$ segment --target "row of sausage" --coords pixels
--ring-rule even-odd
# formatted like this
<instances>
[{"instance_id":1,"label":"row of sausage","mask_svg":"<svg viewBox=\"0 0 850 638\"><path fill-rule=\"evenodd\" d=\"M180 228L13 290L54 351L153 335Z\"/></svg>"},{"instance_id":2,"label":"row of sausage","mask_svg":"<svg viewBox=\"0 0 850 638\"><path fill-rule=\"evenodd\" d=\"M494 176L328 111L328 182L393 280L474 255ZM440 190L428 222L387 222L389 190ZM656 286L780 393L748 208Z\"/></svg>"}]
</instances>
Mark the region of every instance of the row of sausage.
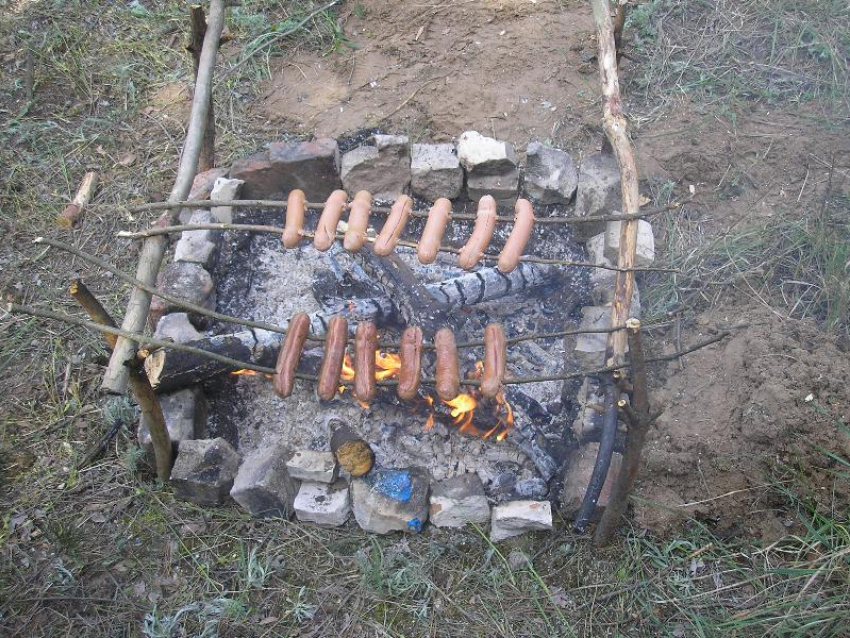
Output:
<instances>
[{"instance_id":1,"label":"row of sausage","mask_svg":"<svg viewBox=\"0 0 850 638\"><path fill-rule=\"evenodd\" d=\"M309 331L310 323L307 313L298 313L291 320L279 354L273 379L274 391L282 397L288 397L293 391L297 369ZM342 368L348 343L348 324L346 318L337 316L329 320L323 357L318 377L318 396L324 400L331 400L339 388ZM375 398L377 390L375 354L378 348L378 332L374 323L366 321L358 323L355 335L354 362L355 377L354 384L355 396L367 404ZM435 390L440 399L450 401L459 395L461 385L458 350L452 329L442 328L434 336L436 359ZM485 326L483 372L480 382L482 396L495 398L504 383L506 374L507 342L503 326L499 323L492 323ZM412 400L417 396L421 381L423 334L421 328L412 326L404 329L399 348L400 366L398 374L397 395L404 400Z\"/></svg>"},{"instance_id":2,"label":"row of sausage","mask_svg":"<svg viewBox=\"0 0 850 638\"><path fill-rule=\"evenodd\" d=\"M323 207L314 236L313 246L320 251L327 251L336 239L337 227L347 207L349 212L343 245L346 250L357 253L366 242L372 203L371 193L360 190L349 205L346 191L336 190L329 197ZM479 263L492 239L497 219L497 204L492 196L486 195L479 200L473 233L458 255L458 264L462 269L471 270ZM532 204L527 199L517 199L513 228L498 258L498 270L507 273L515 269L531 235L535 219ZM451 216L451 201L441 197L431 207L417 250L418 260L425 265L435 260L448 222ZM400 195L392 206L386 221L374 242L373 249L376 255L387 256L395 250L412 212L413 201L408 195ZM282 241L286 248L294 248L300 245L304 235L304 221L306 213L306 198L303 191L296 189L289 193Z\"/></svg>"}]
</instances>

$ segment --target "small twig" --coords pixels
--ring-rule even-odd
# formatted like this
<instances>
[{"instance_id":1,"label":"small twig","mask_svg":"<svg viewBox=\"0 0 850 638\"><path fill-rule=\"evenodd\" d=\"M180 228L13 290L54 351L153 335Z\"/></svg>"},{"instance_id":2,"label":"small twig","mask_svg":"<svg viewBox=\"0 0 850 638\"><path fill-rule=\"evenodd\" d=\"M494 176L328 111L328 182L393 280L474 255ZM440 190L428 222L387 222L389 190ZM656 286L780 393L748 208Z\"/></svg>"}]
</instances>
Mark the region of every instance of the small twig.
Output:
<instances>
[{"instance_id":1,"label":"small twig","mask_svg":"<svg viewBox=\"0 0 850 638\"><path fill-rule=\"evenodd\" d=\"M445 75L427 80L414 90L401 104L388 114L378 119L379 123L391 117L397 113L409 103L418 93L421 89L433 82L446 79L450 74Z\"/></svg>"},{"instance_id":2,"label":"small twig","mask_svg":"<svg viewBox=\"0 0 850 638\"><path fill-rule=\"evenodd\" d=\"M94 171L88 171L84 176L76 194L72 201L56 219L57 224L64 228L70 228L79 220L90 201L97 187L99 179L98 173Z\"/></svg>"}]
</instances>

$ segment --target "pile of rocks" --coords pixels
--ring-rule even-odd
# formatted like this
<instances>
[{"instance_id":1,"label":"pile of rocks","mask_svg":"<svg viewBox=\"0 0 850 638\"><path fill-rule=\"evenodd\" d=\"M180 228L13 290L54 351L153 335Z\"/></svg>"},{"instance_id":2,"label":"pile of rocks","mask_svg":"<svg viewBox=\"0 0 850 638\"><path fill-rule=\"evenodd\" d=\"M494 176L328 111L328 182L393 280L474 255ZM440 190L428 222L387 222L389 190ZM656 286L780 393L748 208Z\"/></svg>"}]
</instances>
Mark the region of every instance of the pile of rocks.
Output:
<instances>
[{"instance_id":1,"label":"pile of rocks","mask_svg":"<svg viewBox=\"0 0 850 638\"><path fill-rule=\"evenodd\" d=\"M470 523L483 526L490 522L490 538L495 542L530 531L552 529L551 504L547 501L513 501L491 508L480 479L476 474L465 474L441 481L432 482L426 472L418 469L374 469L363 477L342 476L333 455L328 451L300 450L292 454L280 447L270 447L243 459L224 438L182 441L172 473L171 481L178 497L206 506L219 505L232 498L253 516L289 518L294 515L299 521L333 527L344 525L351 514L362 529L377 534L396 532L419 533L428 522L439 528L460 528Z\"/></svg>"}]
</instances>

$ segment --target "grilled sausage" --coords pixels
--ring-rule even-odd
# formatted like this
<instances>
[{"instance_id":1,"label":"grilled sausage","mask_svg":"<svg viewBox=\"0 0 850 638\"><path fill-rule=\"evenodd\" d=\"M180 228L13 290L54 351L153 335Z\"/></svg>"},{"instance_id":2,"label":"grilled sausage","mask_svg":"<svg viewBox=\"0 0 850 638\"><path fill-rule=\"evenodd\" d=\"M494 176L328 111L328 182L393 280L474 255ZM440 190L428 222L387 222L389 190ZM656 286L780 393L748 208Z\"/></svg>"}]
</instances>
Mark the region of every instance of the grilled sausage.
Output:
<instances>
[{"instance_id":1,"label":"grilled sausage","mask_svg":"<svg viewBox=\"0 0 850 638\"><path fill-rule=\"evenodd\" d=\"M421 328L414 326L409 326L402 334L399 351L400 357L400 366L397 393L401 399L410 400L417 396L421 378L421 359L423 334Z\"/></svg>"},{"instance_id":2,"label":"grilled sausage","mask_svg":"<svg viewBox=\"0 0 850 638\"><path fill-rule=\"evenodd\" d=\"M348 339L348 330L347 321L344 317L333 316L328 323L324 352L318 379L318 396L325 401L330 400L336 395L340 381L340 377Z\"/></svg>"},{"instance_id":3,"label":"grilled sausage","mask_svg":"<svg viewBox=\"0 0 850 638\"><path fill-rule=\"evenodd\" d=\"M443 198L439 198L434 203L429 212L427 220L418 245L417 253L420 263L425 264L430 264L434 262L448 221L450 217L452 206L450 200Z\"/></svg>"},{"instance_id":4,"label":"grilled sausage","mask_svg":"<svg viewBox=\"0 0 850 638\"><path fill-rule=\"evenodd\" d=\"M356 252L360 250L366 241L366 232L367 232L372 200L371 194L367 191L359 191L350 206L347 231L346 231L343 244L345 249L352 252Z\"/></svg>"},{"instance_id":5,"label":"grilled sausage","mask_svg":"<svg viewBox=\"0 0 850 638\"><path fill-rule=\"evenodd\" d=\"M515 206L514 226L499 256L497 268L500 272L507 273L512 272L516 267L531 235L535 219L532 203L525 199L518 199Z\"/></svg>"},{"instance_id":6,"label":"grilled sausage","mask_svg":"<svg viewBox=\"0 0 850 638\"><path fill-rule=\"evenodd\" d=\"M313 244L316 249L323 252L328 250L333 244L335 240L337 227L344 211L347 201L347 195L345 191L341 190L335 190L327 199L320 217L315 231Z\"/></svg>"},{"instance_id":7,"label":"grilled sausage","mask_svg":"<svg viewBox=\"0 0 850 638\"><path fill-rule=\"evenodd\" d=\"M480 388L483 395L489 398L494 398L500 390L506 375L506 339L503 326L499 323L490 323L485 327L484 336L485 349L484 368Z\"/></svg>"},{"instance_id":8,"label":"grilled sausage","mask_svg":"<svg viewBox=\"0 0 850 638\"><path fill-rule=\"evenodd\" d=\"M458 354L454 333L450 328L442 328L435 334L436 366L436 391L439 398L448 402L458 396L460 389L460 382Z\"/></svg>"},{"instance_id":9,"label":"grilled sausage","mask_svg":"<svg viewBox=\"0 0 850 638\"><path fill-rule=\"evenodd\" d=\"M304 192L299 189L294 189L289 194L288 198L285 222L285 227L282 239L284 246L290 249L298 246L303 236L303 226L306 209L306 197Z\"/></svg>"},{"instance_id":10,"label":"grilled sausage","mask_svg":"<svg viewBox=\"0 0 850 638\"><path fill-rule=\"evenodd\" d=\"M460 253L458 259L458 265L465 270L470 270L477 265L489 245L494 232L497 214L497 207L495 199L491 196L485 195L479 202L474 229L472 234Z\"/></svg>"},{"instance_id":11,"label":"grilled sausage","mask_svg":"<svg viewBox=\"0 0 850 638\"><path fill-rule=\"evenodd\" d=\"M355 377L355 395L361 402L370 403L374 400L377 391L376 382L376 365L377 329L374 323L367 321L358 322L355 337L355 357L354 361Z\"/></svg>"},{"instance_id":12,"label":"grilled sausage","mask_svg":"<svg viewBox=\"0 0 850 638\"><path fill-rule=\"evenodd\" d=\"M280 349L273 378L273 389L280 397L287 398L293 391L296 371L310 327L310 319L306 313L300 312L293 316L289 323L284 341Z\"/></svg>"},{"instance_id":13,"label":"grilled sausage","mask_svg":"<svg viewBox=\"0 0 850 638\"><path fill-rule=\"evenodd\" d=\"M401 194L396 200L392 207L387 219L374 243L373 250L376 255L383 256L388 256L393 252L407 223L413 207L413 201L409 196Z\"/></svg>"}]
</instances>

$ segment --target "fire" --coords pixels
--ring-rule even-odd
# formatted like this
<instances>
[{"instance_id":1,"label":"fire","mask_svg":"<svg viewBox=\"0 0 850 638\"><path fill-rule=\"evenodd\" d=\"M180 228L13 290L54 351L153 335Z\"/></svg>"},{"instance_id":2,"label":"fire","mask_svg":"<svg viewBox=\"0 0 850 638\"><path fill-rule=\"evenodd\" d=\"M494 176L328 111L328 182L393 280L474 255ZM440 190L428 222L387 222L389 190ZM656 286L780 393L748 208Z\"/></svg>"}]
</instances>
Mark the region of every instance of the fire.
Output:
<instances>
[{"instance_id":1,"label":"fire","mask_svg":"<svg viewBox=\"0 0 850 638\"><path fill-rule=\"evenodd\" d=\"M375 356L375 362L378 369L376 373L377 380L382 380L392 378L398 375L401 365L400 355L381 351L376 351Z\"/></svg>"},{"instance_id":2,"label":"fire","mask_svg":"<svg viewBox=\"0 0 850 638\"><path fill-rule=\"evenodd\" d=\"M241 369L239 370L233 371L229 374L236 376L263 376L267 378L272 378L272 375L258 372L254 370L246 369Z\"/></svg>"}]
</instances>

